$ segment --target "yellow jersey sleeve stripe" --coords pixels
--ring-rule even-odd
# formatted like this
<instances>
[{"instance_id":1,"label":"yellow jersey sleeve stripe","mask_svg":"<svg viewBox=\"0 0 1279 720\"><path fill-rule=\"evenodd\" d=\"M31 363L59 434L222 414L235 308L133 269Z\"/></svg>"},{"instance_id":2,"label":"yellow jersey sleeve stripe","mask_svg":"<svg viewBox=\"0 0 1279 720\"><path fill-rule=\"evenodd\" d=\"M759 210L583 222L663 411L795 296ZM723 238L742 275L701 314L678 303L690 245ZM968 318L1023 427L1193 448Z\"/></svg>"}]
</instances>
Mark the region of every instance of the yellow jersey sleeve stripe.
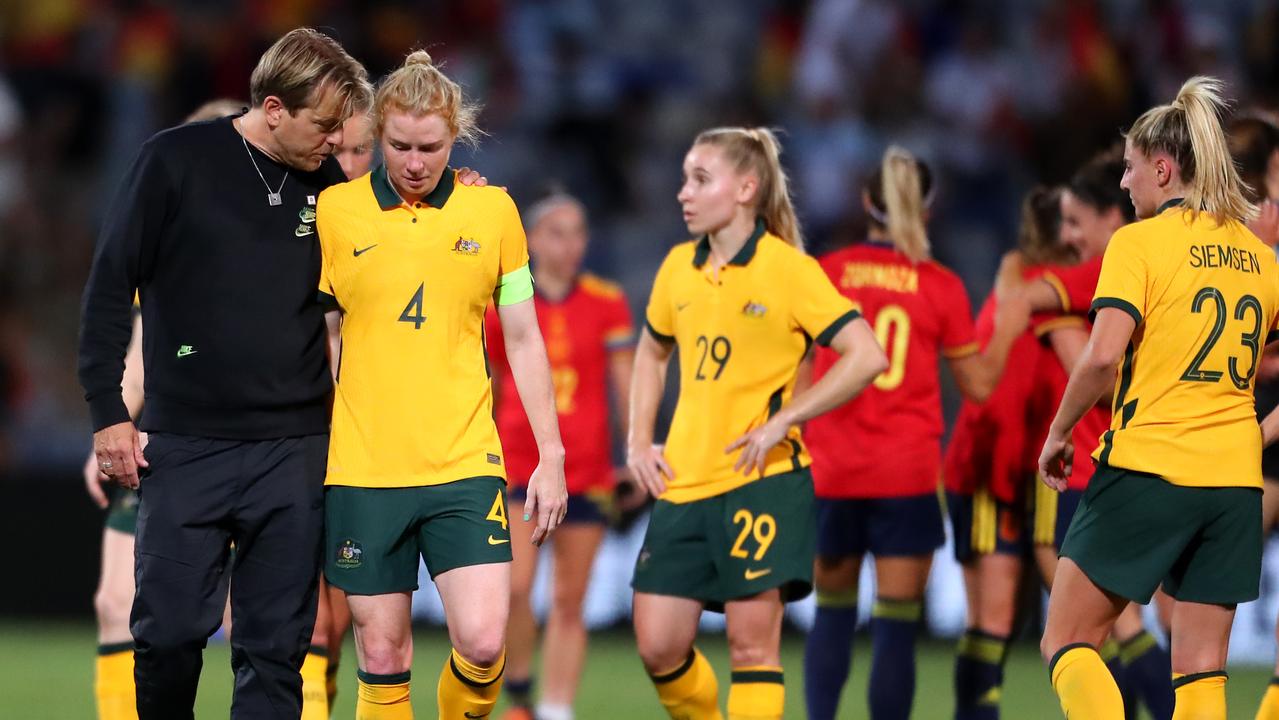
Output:
<instances>
[{"instance_id":1,"label":"yellow jersey sleeve stripe","mask_svg":"<svg viewBox=\"0 0 1279 720\"><path fill-rule=\"evenodd\" d=\"M532 276L527 264L518 269L504 275L499 280L495 294L495 301L498 306L503 306L516 304L532 298L534 293Z\"/></svg>"},{"instance_id":2,"label":"yellow jersey sleeve stripe","mask_svg":"<svg viewBox=\"0 0 1279 720\"><path fill-rule=\"evenodd\" d=\"M1036 326L1033 331L1037 338L1042 338L1048 335L1055 330L1067 327L1081 327L1085 324L1083 318L1071 315L1072 316L1065 316L1046 321Z\"/></svg>"},{"instance_id":3,"label":"yellow jersey sleeve stripe","mask_svg":"<svg viewBox=\"0 0 1279 720\"><path fill-rule=\"evenodd\" d=\"M1057 293L1062 312L1069 312L1070 308L1070 303L1069 294L1063 282L1051 272L1046 272L1040 277Z\"/></svg>"},{"instance_id":4,"label":"yellow jersey sleeve stripe","mask_svg":"<svg viewBox=\"0 0 1279 720\"><path fill-rule=\"evenodd\" d=\"M979 351L979 345L975 342L970 342L951 348L944 348L941 353L943 357L950 359L955 359L964 357L975 354Z\"/></svg>"},{"instance_id":5,"label":"yellow jersey sleeve stripe","mask_svg":"<svg viewBox=\"0 0 1279 720\"><path fill-rule=\"evenodd\" d=\"M1121 298L1111 297L1098 297L1093 302L1089 314L1090 320L1094 321L1098 311L1104 308L1112 308L1121 310L1131 316L1136 324L1140 325L1143 319L1140 311L1130 302Z\"/></svg>"},{"instance_id":6,"label":"yellow jersey sleeve stripe","mask_svg":"<svg viewBox=\"0 0 1279 720\"><path fill-rule=\"evenodd\" d=\"M340 310L340 305L334 296L324 291L317 291L317 301L326 312Z\"/></svg>"},{"instance_id":7,"label":"yellow jersey sleeve stripe","mask_svg":"<svg viewBox=\"0 0 1279 720\"><path fill-rule=\"evenodd\" d=\"M828 346L841 329L846 325L862 316L856 309L848 311L836 319L824 330L815 338L815 342L823 347Z\"/></svg>"}]
</instances>

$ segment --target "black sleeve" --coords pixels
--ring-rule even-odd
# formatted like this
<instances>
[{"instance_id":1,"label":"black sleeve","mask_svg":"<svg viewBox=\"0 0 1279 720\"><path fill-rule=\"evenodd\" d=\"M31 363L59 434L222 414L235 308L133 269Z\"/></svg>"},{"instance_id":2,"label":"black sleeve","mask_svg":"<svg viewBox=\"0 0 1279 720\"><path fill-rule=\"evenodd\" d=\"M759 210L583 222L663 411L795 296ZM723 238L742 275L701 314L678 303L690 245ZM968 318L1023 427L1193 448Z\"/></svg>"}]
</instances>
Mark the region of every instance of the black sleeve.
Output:
<instances>
[{"instance_id":1,"label":"black sleeve","mask_svg":"<svg viewBox=\"0 0 1279 720\"><path fill-rule=\"evenodd\" d=\"M83 296L78 355L78 374L88 402L94 431L130 420L121 389L125 357L131 334L131 309L140 278L141 258L154 247L167 221L174 190L153 139L145 144L120 184L104 219Z\"/></svg>"}]
</instances>

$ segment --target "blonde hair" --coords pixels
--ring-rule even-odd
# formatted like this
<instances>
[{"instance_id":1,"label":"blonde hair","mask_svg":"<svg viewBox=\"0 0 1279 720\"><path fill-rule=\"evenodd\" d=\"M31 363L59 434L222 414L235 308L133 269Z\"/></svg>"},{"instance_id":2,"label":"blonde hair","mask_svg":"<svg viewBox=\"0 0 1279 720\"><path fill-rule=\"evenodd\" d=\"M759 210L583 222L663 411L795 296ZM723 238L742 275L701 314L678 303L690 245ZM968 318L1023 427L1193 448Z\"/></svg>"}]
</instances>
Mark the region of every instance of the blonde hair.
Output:
<instances>
[{"instance_id":1,"label":"blonde hair","mask_svg":"<svg viewBox=\"0 0 1279 720\"><path fill-rule=\"evenodd\" d=\"M344 121L359 108L368 106L372 90L365 68L355 60L333 39L311 28L293 29L275 42L262 56L252 73L250 81L250 99L254 106L260 106L268 96L278 97L290 114L307 107L318 100L323 89L332 88L339 102L339 119Z\"/></svg>"},{"instance_id":2,"label":"blonde hair","mask_svg":"<svg viewBox=\"0 0 1279 720\"><path fill-rule=\"evenodd\" d=\"M383 131L387 112L397 110L419 116L436 114L444 119L449 130L455 138L473 146L483 134L477 125L480 107L466 100L459 85L444 74L426 51L418 50L407 55L402 66L386 77L378 87L373 109L375 130L378 135Z\"/></svg>"},{"instance_id":3,"label":"blonde hair","mask_svg":"<svg viewBox=\"0 0 1279 720\"><path fill-rule=\"evenodd\" d=\"M238 113L245 107L245 102L228 98L219 98L205 102L184 119L183 124L215 119Z\"/></svg>"},{"instance_id":4,"label":"blonde hair","mask_svg":"<svg viewBox=\"0 0 1279 720\"><path fill-rule=\"evenodd\" d=\"M1256 217L1258 209L1247 200L1244 187L1231 156L1219 118L1228 106L1222 97L1223 83L1212 77L1196 76L1185 82L1172 103L1150 109L1139 118L1126 135L1132 146L1148 156L1157 152L1164 152L1170 155L1178 165L1182 181L1189 186L1183 204L1194 216L1202 211L1212 215L1220 221L1231 220L1246 222Z\"/></svg>"},{"instance_id":5,"label":"blonde hair","mask_svg":"<svg viewBox=\"0 0 1279 720\"><path fill-rule=\"evenodd\" d=\"M885 228L894 246L915 263L931 259L930 245L924 222L924 211L932 199L932 171L902 146L892 145L885 151L880 167L870 180L867 190L871 203L870 216L875 223Z\"/></svg>"},{"instance_id":6,"label":"blonde hair","mask_svg":"<svg viewBox=\"0 0 1279 720\"><path fill-rule=\"evenodd\" d=\"M719 147L738 173L752 171L760 181L756 196L758 215L762 218L767 230L797 249L803 250L804 246L801 230L789 191L788 179L780 161L781 147L773 131L767 128L721 127L702 131L693 142L694 146L706 144Z\"/></svg>"}]
</instances>

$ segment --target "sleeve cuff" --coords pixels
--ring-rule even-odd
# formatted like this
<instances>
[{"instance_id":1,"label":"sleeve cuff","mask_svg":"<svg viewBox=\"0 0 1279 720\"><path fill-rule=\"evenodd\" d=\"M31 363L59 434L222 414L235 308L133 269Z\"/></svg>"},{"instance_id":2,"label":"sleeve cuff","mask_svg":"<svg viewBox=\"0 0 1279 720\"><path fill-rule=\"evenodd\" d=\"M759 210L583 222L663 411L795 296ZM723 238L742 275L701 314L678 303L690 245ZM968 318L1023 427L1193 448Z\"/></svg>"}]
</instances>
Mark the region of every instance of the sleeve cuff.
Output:
<instances>
[{"instance_id":1,"label":"sleeve cuff","mask_svg":"<svg viewBox=\"0 0 1279 720\"><path fill-rule=\"evenodd\" d=\"M941 353L944 358L951 359L955 359L964 357L975 354L980 350L978 342L970 342L951 348L943 348Z\"/></svg>"},{"instance_id":2,"label":"sleeve cuff","mask_svg":"<svg viewBox=\"0 0 1279 720\"><path fill-rule=\"evenodd\" d=\"M534 294L533 279L528 264L500 277L494 297L496 305L505 306L520 303L532 298Z\"/></svg>"},{"instance_id":3,"label":"sleeve cuff","mask_svg":"<svg viewBox=\"0 0 1279 720\"><path fill-rule=\"evenodd\" d=\"M1067 327L1081 327L1085 324L1083 318L1073 315L1057 317L1035 324L1033 328L1033 332L1036 338L1043 338L1055 330Z\"/></svg>"},{"instance_id":4,"label":"sleeve cuff","mask_svg":"<svg viewBox=\"0 0 1279 720\"><path fill-rule=\"evenodd\" d=\"M828 346L841 329L850 322L862 316L857 310L850 310L835 320L815 338L816 344L824 347Z\"/></svg>"},{"instance_id":5,"label":"sleeve cuff","mask_svg":"<svg viewBox=\"0 0 1279 720\"><path fill-rule=\"evenodd\" d=\"M668 335L657 330L652 324L652 323L646 320L645 325L647 332L657 340L663 343L669 344L675 342L676 338L672 335Z\"/></svg>"},{"instance_id":6,"label":"sleeve cuff","mask_svg":"<svg viewBox=\"0 0 1279 720\"><path fill-rule=\"evenodd\" d=\"M1057 295L1060 303L1062 313L1071 311L1071 304L1069 294L1063 282L1057 276L1050 272L1045 272L1041 277L1054 291Z\"/></svg>"},{"instance_id":7,"label":"sleeve cuff","mask_svg":"<svg viewBox=\"0 0 1279 720\"><path fill-rule=\"evenodd\" d=\"M337 311L341 309L339 304L334 296L321 290L322 291L317 291L317 301L323 308L325 312Z\"/></svg>"},{"instance_id":8,"label":"sleeve cuff","mask_svg":"<svg viewBox=\"0 0 1279 720\"><path fill-rule=\"evenodd\" d=\"M90 414L94 433L107 427L132 420L127 408L123 400L121 392L107 393L95 397L89 401Z\"/></svg>"},{"instance_id":9,"label":"sleeve cuff","mask_svg":"<svg viewBox=\"0 0 1279 720\"><path fill-rule=\"evenodd\" d=\"M1135 324L1140 325L1142 321L1142 316L1140 311L1131 303L1124 299L1112 297L1098 297L1093 302L1089 314L1089 318L1090 322L1095 322L1096 315L1099 310L1105 308L1112 308L1122 310L1133 318Z\"/></svg>"},{"instance_id":10,"label":"sleeve cuff","mask_svg":"<svg viewBox=\"0 0 1279 720\"><path fill-rule=\"evenodd\" d=\"M604 339L604 344L607 350L617 350L626 349L631 347L635 344L634 332L632 328L627 327L607 334Z\"/></svg>"}]
</instances>

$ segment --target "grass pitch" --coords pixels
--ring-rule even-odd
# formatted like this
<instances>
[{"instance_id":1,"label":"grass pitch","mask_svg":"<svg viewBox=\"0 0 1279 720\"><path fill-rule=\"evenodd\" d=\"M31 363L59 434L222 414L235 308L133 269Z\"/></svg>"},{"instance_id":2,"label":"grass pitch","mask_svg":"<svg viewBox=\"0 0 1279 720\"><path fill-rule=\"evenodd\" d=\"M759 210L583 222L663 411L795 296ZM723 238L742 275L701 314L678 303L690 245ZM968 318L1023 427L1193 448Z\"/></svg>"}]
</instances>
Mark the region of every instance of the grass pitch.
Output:
<instances>
[{"instance_id":1,"label":"grass pitch","mask_svg":"<svg viewBox=\"0 0 1279 720\"><path fill-rule=\"evenodd\" d=\"M19 622L5 619L0 624L0 717L18 720L92 720L95 716L92 690L95 638L92 623ZM634 650L633 639L620 630L594 634L576 709L581 720L649 720L665 717ZM1060 712L1034 645L1023 641L1011 653L1004 690L1003 717L1009 720L1061 718ZM952 643L924 640L920 645L917 686L913 717L928 720L950 718L952 711ZM435 681L449 649L442 629L421 629L415 636L414 693L415 715L419 718L434 718ZM227 718L232 682L227 645L213 641L206 652L196 711L197 718ZM1228 686L1231 718L1251 718L1271 676L1267 668L1233 668ZM784 638L783 657L786 673L787 719L803 719L802 663L803 637L789 632ZM859 637L851 682L846 691L840 718L866 718L866 688L869 665L869 645ZM354 716L355 672L354 649L348 639L340 671L341 684L333 717L348 720ZM725 638L716 635L704 637L699 644L720 675L721 702L729 686Z\"/></svg>"}]
</instances>

